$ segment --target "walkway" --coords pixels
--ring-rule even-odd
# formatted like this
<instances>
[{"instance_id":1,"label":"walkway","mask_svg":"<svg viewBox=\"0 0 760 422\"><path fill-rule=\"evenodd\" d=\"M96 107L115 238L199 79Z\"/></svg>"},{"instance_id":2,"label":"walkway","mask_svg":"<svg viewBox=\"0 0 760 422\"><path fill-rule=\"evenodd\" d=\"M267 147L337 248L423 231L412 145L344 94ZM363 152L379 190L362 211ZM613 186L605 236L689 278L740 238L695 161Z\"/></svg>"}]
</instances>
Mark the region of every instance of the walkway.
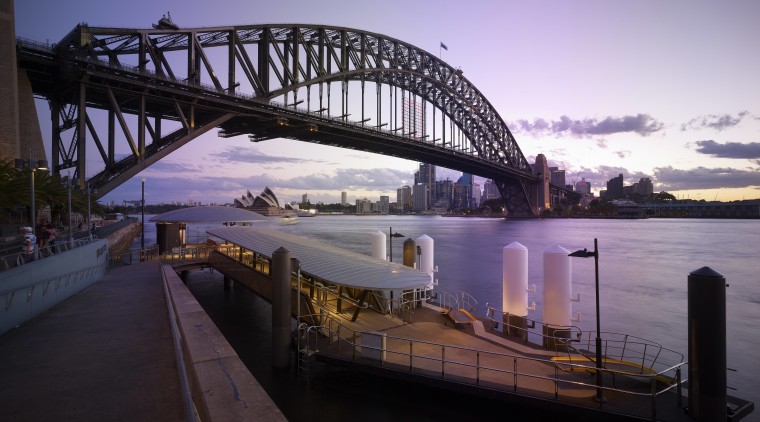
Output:
<instances>
[{"instance_id":1,"label":"walkway","mask_svg":"<svg viewBox=\"0 0 760 422\"><path fill-rule=\"evenodd\" d=\"M138 421L149 420L176 421L184 419L175 355L159 269L159 262L155 260L112 270L95 284L30 321L0 337L0 407L3 421L57 421L64 420L92 421L115 420Z\"/></svg>"}]
</instances>

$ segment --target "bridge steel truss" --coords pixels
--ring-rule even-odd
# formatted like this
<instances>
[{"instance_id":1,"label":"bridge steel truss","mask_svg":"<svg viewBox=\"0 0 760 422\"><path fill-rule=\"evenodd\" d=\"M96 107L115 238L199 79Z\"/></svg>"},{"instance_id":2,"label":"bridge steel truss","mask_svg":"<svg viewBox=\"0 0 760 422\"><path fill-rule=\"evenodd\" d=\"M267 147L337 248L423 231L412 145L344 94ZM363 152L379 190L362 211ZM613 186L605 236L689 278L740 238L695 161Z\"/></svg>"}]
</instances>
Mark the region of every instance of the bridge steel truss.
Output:
<instances>
[{"instance_id":1,"label":"bridge steel truss","mask_svg":"<svg viewBox=\"0 0 760 422\"><path fill-rule=\"evenodd\" d=\"M462 73L426 51L384 35L340 27L305 25L259 25L188 29L132 29L77 26L52 49L19 39L18 52L20 65L26 70L35 92L48 98L51 108L53 172L72 167L81 187L89 183L101 196L175 150L215 127L222 138L246 134L254 142L277 138L288 138L401 157L475 174L495 181L512 215L529 215L537 213L537 178L507 126L488 100ZM87 169L88 134L102 162L97 172ZM89 110L99 110L107 116L106 136L101 136ZM126 155L117 153L117 145L129 149Z\"/></svg>"}]
</instances>

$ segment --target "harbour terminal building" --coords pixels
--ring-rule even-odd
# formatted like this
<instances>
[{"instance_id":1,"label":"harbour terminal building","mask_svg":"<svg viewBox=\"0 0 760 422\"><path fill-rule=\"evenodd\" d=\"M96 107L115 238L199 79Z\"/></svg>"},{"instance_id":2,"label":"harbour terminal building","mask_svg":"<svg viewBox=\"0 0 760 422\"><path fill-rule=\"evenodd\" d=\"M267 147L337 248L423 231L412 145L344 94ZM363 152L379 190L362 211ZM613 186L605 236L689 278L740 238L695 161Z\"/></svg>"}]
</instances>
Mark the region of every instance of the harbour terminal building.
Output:
<instances>
[{"instance_id":1,"label":"harbour terminal building","mask_svg":"<svg viewBox=\"0 0 760 422\"><path fill-rule=\"evenodd\" d=\"M760 200L744 200L746 201L720 202L682 201L667 203L655 203L639 204L639 209L643 211L646 215L653 217L708 218L730 218L735 219L742 218L751 218L755 219L760 218Z\"/></svg>"}]
</instances>

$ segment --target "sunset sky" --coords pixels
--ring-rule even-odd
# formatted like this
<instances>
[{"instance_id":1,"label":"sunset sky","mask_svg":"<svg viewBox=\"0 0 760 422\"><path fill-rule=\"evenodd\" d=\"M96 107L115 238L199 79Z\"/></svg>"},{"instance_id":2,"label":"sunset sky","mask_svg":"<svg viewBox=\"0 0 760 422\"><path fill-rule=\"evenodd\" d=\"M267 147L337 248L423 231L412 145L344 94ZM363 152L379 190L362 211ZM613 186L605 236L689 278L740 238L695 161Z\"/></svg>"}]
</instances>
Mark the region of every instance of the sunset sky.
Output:
<instances>
[{"instance_id":1,"label":"sunset sky","mask_svg":"<svg viewBox=\"0 0 760 422\"><path fill-rule=\"evenodd\" d=\"M85 0L62 1L16 0L16 35L39 41L57 42L81 21L93 26L148 27L168 11L180 27L289 23L336 25L370 31L396 38L438 55L441 41L449 48L442 51L442 60L464 71L464 76L483 93L508 125L529 162L542 152L552 164L565 169L568 184L585 178L596 192L611 178L623 173L627 185L650 176L656 191L668 191L682 198L730 200L760 198L760 9L760 2L624 1L360 1L150 0L119 1ZM393 202L397 187L412 183L417 162L281 139L252 144L246 137L220 139L213 130L164 159L104 197L102 202L140 199L140 179L146 176L146 203L197 201L227 203L249 190L256 195L267 185L284 201L299 200L304 192L313 201L340 202L340 191L347 191L350 203L363 196L376 201L380 195L390 195ZM45 142L50 155L49 110L44 100L36 101ZM458 179L460 172L439 169L438 177Z\"/></svg>"}]
</instances>

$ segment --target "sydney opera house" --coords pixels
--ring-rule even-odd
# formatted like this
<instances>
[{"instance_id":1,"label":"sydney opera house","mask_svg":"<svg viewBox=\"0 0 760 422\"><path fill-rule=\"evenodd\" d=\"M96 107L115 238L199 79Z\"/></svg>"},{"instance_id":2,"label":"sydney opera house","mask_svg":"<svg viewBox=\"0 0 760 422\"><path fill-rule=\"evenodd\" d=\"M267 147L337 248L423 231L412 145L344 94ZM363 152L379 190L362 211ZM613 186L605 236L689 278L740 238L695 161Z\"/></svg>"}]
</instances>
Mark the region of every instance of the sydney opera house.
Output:
<instances>
[{"instance_id":1,"label":"sydney opera house","mask_svg":"<svg viewBox=\"0 0 760 422\"><path fill-rule=\"evenodd\" d=\"M236 207L243 208L253 211L262 215L272 216L273 215L281 215L285 214L286 210L280 206L280 204L275 194L266 186L261 193L254 198L250 191L249 191L239 199L235 199L234 202Z\"/></svg>"}]
</instances>

